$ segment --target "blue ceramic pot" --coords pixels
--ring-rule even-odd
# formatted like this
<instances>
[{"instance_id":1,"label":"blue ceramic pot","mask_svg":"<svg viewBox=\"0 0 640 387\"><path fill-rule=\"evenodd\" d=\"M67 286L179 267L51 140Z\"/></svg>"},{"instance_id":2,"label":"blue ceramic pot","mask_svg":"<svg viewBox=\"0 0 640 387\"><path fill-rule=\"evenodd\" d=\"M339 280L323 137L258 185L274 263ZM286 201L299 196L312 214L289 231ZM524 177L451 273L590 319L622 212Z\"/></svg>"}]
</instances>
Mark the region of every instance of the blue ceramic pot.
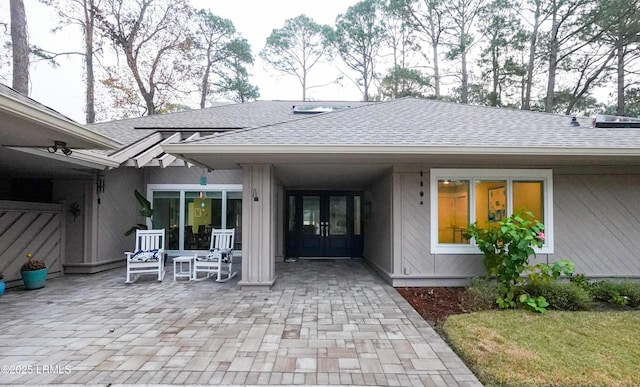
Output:
<instances>
[{"instance_id":1,"label":"blue ceramic pot","mask_svg":"<svg viewBox=\"0 0 640 387\"><path fill-rule=\"evenodd\" d=\"M42 288L45 286L45 282L47 274L47 268L42 269L30 271L21 271L22 281L23 279L25 289L30 290Z\"/></svg>"},{"instance_id":2,"label":"blue ceramic pot","mask_svg":"<svg viewBox=\"0 0 640 387\"><path fill-rule=\"evenodd\" d=\"M5 284L4 280L0 280L0 296L2 296L5 291Z\"/></svg>"}]
</instances>

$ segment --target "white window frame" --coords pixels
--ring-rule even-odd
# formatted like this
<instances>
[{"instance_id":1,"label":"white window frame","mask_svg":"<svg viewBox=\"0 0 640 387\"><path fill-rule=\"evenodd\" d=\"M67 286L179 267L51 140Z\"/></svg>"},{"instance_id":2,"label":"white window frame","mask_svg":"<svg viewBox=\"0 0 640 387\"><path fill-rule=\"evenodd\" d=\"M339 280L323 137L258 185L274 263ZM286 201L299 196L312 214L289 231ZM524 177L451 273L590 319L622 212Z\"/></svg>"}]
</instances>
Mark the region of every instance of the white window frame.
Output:
<instances>
[{"instance_id":1,"label":"white window frame","mask_svg":"<svg viewBox=\"0 0 640 387\"><path fill-rule=\"evenodd\" d=\"M475 181L506 181L507 203L507 212L510 216L513 212L512 185L514 181L543 181L543 189L544 201L543 205L545 232L545 239L543 247L535 249L536 253L547 254L553 254L554 250L553 213L553 171L549 169L430 169L430 176L431 254L482 254L473 240L468 244L457 244L439 243L438 238L438 181L447 179L454 180L468 180L470 185L469 190L469 205L470 223L474 223L476 211L475 196Z\"/></svg>"},{"instance_id":2,"label":"white window frame","mask_svg":"<svg viewBox=\"0 0 640 387\"><path fill-rule=\"evenodd\" d=\"M179 216L179 223L184 226L186 215L184 205L186 198L186 192L221 192L222 207L221 212L222 225L226 224L227 198L228 192L238 192L242 193L242 184L209 184L205 185L193 184L147 184L147 197L153 202L153 192L169 191L180 192L179 201L180 205ZM179 249L181 250L167 250L167 253L174 255L176 254L181 255L194 250ZM184 247L184 227L179 227L179 246ZM147 227L152 228L152 223L151 218L146 220ZM243 251L234 251L234 256L241 256Z\"/></svg>"}]
</instances>

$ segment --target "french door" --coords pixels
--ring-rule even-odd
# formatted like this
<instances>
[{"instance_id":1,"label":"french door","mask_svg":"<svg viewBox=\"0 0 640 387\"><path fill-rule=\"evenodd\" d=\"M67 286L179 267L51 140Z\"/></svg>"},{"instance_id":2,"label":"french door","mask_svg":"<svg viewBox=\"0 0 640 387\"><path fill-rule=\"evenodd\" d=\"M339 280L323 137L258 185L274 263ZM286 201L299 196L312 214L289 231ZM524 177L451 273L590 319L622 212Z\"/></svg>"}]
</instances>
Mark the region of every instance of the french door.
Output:
<instances>
[{"instance_id":1,"label":"french door","mask_svg":"<svg viewBox=\"0 0 640 387\"><path fill-rule=\"evenodd\" d=\"M358 257L362 255L362 219L361 214L362 196L360 192L344 191L292 191L287 194L288 202L287 245L287 257Z\"/></svg>"}]
</instances>

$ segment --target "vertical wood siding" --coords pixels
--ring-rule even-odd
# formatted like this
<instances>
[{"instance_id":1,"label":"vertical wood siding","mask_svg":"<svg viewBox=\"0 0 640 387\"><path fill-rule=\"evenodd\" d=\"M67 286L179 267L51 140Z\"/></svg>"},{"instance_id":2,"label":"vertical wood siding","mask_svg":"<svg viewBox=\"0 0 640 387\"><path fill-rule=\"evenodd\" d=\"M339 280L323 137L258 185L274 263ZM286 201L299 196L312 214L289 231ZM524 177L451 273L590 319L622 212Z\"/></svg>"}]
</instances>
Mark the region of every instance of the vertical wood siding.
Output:
<instances>
[{"instance_id":1,"label":"vertical wood siding","mask_svg":"<svg viewBox=\"0 0 640 387\"><path fill-rule=\"evenodd\" d=\"M59 204L29 203L5 201L0 201L0 270L4 275L7 282L15 281L20 279L20 268L27 261L26 254L31 252L36 259L44 261L48 268L48 274L53 276L61 274L61 262L63 258L62 250L64 246L64 219L63 206Z\"/></svg>"}]
</instances>

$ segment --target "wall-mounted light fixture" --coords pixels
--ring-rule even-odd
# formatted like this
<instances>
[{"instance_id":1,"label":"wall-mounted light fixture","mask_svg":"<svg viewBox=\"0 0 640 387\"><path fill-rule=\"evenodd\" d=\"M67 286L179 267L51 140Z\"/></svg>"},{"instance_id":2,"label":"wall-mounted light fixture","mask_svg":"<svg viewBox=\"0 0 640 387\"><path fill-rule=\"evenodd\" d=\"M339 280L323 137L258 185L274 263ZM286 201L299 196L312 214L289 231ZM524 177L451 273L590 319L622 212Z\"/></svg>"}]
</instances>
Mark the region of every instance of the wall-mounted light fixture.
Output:
<instances>
[{"instance_id":1,"label":"wall-mounted light fixture","mask_svg":"<svg viewBox=\"0 0 640 387\"><path fill-rule=\"evenodd\" d=\"M257 191L254 187L252 192L253 200L254 201L256 202L259 201L258 194L257 196Z\"/></svg>"},{"instance_id":2,"label":"wall-mounted light fixture","mask_svg":"<svg viewBox=\"0 0 640 387\"><path fill-rule=\"evenodd\" d=\"M49 146L47 149L49 153L56 153L59 148L63 154L69 157L72 153L72 149L68 148L66 142L58 141L54 141L54 145L53 146Z\"/></svg>"},{"instance_id":3,"label":"wall-mounted light fixture","mask_svg":"<svg viewBox=\"0 0 640 387\"><path fill-rule=\"evenodd\" d=\"M96 190L97 194L99 194L104 193L105 189L105 176L103 175L97 175L96 182Z\"/></svg>"}]
</instances>

